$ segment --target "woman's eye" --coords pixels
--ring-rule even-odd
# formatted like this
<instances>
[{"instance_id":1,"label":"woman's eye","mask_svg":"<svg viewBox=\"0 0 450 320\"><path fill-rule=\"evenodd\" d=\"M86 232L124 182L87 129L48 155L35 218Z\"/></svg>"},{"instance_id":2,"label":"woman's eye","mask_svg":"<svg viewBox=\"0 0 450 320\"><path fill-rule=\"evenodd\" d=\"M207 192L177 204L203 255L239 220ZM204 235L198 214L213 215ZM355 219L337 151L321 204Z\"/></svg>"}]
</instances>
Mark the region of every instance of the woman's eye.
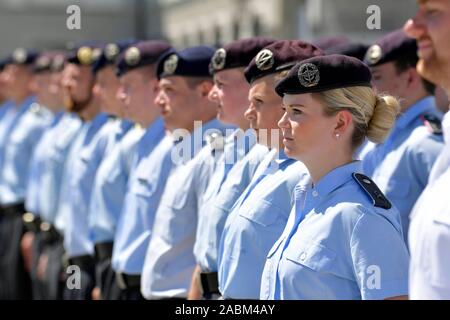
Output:
<instances>
[{"instance_id":1,"label":"woman's eye","mask_svg":"<svg viewBox=\"0 0 450 320\"><path fill-rule=\"evenodd\" d=\"M294 109L292 110L293 114L301 114L302 112L302 111L298 109Z\"/></svg>"}]
</instances>

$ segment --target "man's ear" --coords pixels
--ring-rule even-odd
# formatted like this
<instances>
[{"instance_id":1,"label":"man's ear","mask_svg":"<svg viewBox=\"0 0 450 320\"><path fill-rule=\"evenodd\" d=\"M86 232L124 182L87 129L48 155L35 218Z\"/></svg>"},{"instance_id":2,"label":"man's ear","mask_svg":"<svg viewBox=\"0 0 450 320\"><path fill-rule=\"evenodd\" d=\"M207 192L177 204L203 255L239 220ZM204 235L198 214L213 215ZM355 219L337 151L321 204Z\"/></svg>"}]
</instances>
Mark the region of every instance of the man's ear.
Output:
<instances>
[{"instance_id":1,"label":"man's ear","mask_svg":"<svg viewBox=\"0 0 450 320\"><path fill-rule=\"evenodd\" d=\"M213 83L210 81L203 81L197 86L197 90L201 97L204 98L208 98L209 93L213 87Z\"/></svg>"},{"instance_id":2,"label":"man's ear","mask_svg":"<svg viewBox=\"0 0 450 320\"><path fill-rule=\"evenodd\" d=\"M409 68L407 72L408 82L408 87L411 88L417 88L417 85L421 83L421 78L419 74L415 68Z\"/></svg>"},{"instance_id":3,"label":"man's ear","mask_svg":"<svg viewBox=\"0 0 450 320\"><path fill-rule=\"evenodd\" d=\"M159 89L159 81L157 79L153 79L152 81L151 79L150 86L151 88L153 93L157 93Z\"/></svg>"}]
</instances>

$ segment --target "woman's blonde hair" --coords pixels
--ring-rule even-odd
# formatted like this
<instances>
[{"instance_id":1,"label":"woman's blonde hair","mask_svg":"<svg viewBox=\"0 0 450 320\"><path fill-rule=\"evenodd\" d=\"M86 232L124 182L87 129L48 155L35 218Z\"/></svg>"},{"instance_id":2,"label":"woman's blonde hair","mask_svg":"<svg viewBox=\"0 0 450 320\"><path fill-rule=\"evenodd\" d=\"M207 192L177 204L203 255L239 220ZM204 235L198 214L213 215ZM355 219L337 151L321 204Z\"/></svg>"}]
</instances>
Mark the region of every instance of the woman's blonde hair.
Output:
<instances>
[{"instance_id":1,"label":"woman's blonde hair","mask_svg":"<svg viewBox=\"0 0 450 320\"><path fill-rule=\"evenodd\" d=\"M393 126L400 109L399 101L394 97L387 95L376 95L372 88L363 86L350 87L334 89L329 90L315 94L317 98L324 103L324 113L329 116L334 115L340 111L347 110L353 115L354 129L352 137L352 148L355 149L362 144L366 136L371 141L375 143L379 143L383 142L390 132Z\"/></svg>"}]
</instances>

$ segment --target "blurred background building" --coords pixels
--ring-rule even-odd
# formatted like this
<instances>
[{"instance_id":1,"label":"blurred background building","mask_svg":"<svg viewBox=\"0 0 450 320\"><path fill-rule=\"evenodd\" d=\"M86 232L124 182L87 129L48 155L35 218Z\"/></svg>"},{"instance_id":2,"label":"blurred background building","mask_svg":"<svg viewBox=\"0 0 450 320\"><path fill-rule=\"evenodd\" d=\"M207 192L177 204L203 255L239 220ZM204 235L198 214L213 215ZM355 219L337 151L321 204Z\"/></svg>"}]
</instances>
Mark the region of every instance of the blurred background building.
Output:
<instances>
[{"instance_id":1,"label":"blurred background building","mask_svg":"<svg viewBox=\"0 0 450 320\"><path fill-rule=\"evenodd\" d=\"M408 17L412 16L416 9L416 0L231 0L0 0L0 56L5 55L20 46L31 48L46 49L64 48L67 42L98 39L108 41L133 37L140 39L167 38L177 47L203 43L212 44L225 43L235 39L258 35L270 36L282 39L299 39L310 40L338 35L357 40L368 42L386 32L401 27ZM66 20L69 16L66 12L67 6L75 4L81 8L81 30L67 30ZM378 5L381 9L381 30L370 30L365 26L369 15L366 11L369 5Z\"/></svg>"}]
</instances>

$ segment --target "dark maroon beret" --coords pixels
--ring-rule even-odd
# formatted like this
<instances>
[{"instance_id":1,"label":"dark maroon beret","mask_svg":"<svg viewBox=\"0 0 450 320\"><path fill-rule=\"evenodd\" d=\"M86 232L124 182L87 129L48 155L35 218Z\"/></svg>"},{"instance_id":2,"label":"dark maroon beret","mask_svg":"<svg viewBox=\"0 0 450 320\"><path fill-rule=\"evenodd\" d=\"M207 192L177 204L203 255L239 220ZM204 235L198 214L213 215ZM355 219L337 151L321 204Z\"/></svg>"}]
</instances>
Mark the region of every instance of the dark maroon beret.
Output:
<instances>
[{"instance_id":1,"label":"dark maroon beret","mask_svg":"<svg viewBox=\"0 0 450 320\"><path fill-rule=\"evenodd\" d=\"M369 47L365 56L364 61L368 66L374 66L402 59L406 57L412 57L418 59L417 54L417 44L416 40L407 36L402 29L388 33L375 43Z\"/></svg>"},{"instance_id":2,"label":"dark maroon beret","mask_svg":"<svg viewBox=\"0 0 450 320\"><path fill-rule=\"evenodd\" d=\"M350 43L350 41L347 37L343 36L333 36L329 37L323 37L313 41L311 43L317 47L318 47L323 50L326 51L330 50L332 48Z\"/></svg>"},{"instance_id":3,"label":"dark maroon beret","mask_svg":"<svg viewBox=\"0 0 450 320\"><path fill-rule=\"evenodd\" d=\"M325 50L327 54L340 54L349 56L354 57L362 61L363 61L368 48L368 45L361 43L354 42L352 43L348 43L342 44L332 47L327 50Z\"/></svg>"},{"instance_id":4,"label":"dark maroon beret","mask_svg":"<svg viewBox=\"0 0 450 320\"><path fill-rule=\"evenodd\" d=\"M209 66L211 74L227 69L242 67L246 67L257 54L260 50L276 41L277 40L263 37L253 37L255 38L250 38L234 41L217 50L214 54L212 58Z\"/></svg>"},{"instance_id":5,"label":"dark maroon beret","mask_svg":"<svg viewBox=\"0 0 450 320\"><path fill-rule=\"evenodd\" d=\"M152 40L148 41L142 41L134 44L125 49L120 55L117 62L117 75L120 76L133 69L157 63L161 56L168 52L171 48L170 44L165 41L157 40Z\"/></svg>"},{"instance_id":6,"label":"dark maroon beret","mask_svg":"<svg viewBox=\"0 0 450 320\"><path fill-rule=\"evenodd\" d=\"M252 60L245 70L245 76L248 82L250 83L259 78L285 70L289 70L295 63L316 56L323 55L324 53L321 49L309 43L298 40L281 40L273 43L261 50Z\"/></svg>"},{"instance_id":7,"label":"dark maroon beret","mask_svg":"<svg viewBox=\"0 0 450 320\"><path fill-rule=\"evenodd\" d=\"M282 96L285 94L299 94L320 92L332 89L349 87L354 86L364 86L371 87L371 73L369 68L361 61L353 57L335 54L315 57L308 59L298 63L289 71L288 75L277 84L275 89L278 95Z\"/></svg>"}]
</instances>

